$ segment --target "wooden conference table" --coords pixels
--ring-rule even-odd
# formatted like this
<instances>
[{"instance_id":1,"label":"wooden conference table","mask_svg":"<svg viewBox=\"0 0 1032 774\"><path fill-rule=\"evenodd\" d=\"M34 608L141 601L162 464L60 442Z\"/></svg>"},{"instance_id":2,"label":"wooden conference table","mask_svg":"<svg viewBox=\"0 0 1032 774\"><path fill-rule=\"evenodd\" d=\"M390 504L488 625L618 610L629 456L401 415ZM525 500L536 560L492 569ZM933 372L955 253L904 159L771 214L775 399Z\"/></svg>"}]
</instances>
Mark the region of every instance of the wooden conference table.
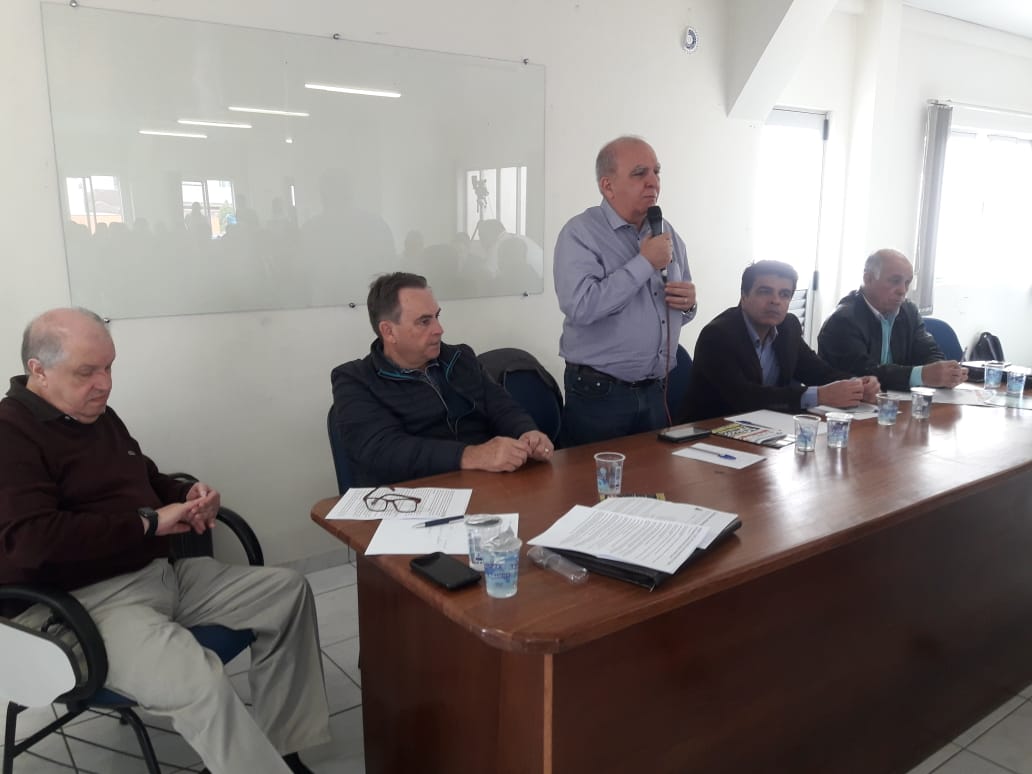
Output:
<instances>
[{"instance_id":1,"label":"wooden conference table","mask_svg":"<svg viewBox=\"0 0 1032 774\"><path fill-rule=\"evenodd\" d=\"M711 438L719 446L764 454L766 461L739 471L670 455L675 448L646 434L558 452L552 464L533 464L514 474L459 472L420 480L419 485L473 488L469 512L519 512L523 541L538 534L576 503L590 504L595 496L592 453L604 449L626 453L624 492L662 492L670 499L738 513L744 523L736 535L653 592L597 575L578 587L522 558L518 594L510 600L491 600L480 586L448 594L411 573L406 556L362 556L378 522L325 521L334 498L316 503L311 518L358 551L358 586L366 772L562 774L648 772L877 774L906 771L1032 681L1032 411L934 404L930 421L913 421L904 405L895 427L878 427L874 420L854 422L848 450L832 451L821 436L815 453L804 455Z\"/></svg>"}]
</instances>

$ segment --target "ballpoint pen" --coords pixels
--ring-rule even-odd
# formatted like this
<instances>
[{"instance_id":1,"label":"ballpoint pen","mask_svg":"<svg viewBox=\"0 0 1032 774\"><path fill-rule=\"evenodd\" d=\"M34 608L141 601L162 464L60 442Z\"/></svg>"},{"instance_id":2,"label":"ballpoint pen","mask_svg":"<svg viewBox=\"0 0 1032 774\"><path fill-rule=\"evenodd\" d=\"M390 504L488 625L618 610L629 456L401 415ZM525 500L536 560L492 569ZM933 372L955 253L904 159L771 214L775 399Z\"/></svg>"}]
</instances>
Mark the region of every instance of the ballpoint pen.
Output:
<instances>
[{"instance_id":1,"label":"ballpoint pen","mask_svg":"<svg viewBox=\"0 0 1032 774\"><path fill-rule=\"evenodd\" d=\"M734 460L738 459L734 455L718 452L710 449L702 448L695 446L692 449L698 452L708 453L723 459Z\"/></svg>"},{"instance_id":2,"label":"ballpoint pen","mask_svg":"<svg viewBox=\"0 0 1032 774\"><path fill-rule=\"evenodd\" d=\"M413 525L414 528L423 528L441 525L456 521L464 518L464 515L460 514L461 515L456 515L433 519Z\"/></svg>"}]
</instances>

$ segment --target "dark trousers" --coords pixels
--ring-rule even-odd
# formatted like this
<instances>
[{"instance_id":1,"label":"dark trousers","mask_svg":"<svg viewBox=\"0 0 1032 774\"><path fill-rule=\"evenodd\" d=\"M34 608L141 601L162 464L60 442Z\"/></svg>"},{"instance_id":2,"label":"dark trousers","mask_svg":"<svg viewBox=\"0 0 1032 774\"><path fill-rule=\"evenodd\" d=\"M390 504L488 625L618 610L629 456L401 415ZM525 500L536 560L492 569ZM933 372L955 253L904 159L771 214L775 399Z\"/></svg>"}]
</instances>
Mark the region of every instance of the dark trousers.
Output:
<instances>
[{"instance_id":1,"label":"dark trousers","mask_svg":"<svg viewBox=\"0 0 1032 774\"><path fill-rule=\"evenodd\" d=\"M664 381L659 379L630 384L582 366L567 364L564 375L565 391L565 403L562 426L562 446L566 447L595 442L665 427L668 423L664 395Z\"/></svg>"}]
</instances>

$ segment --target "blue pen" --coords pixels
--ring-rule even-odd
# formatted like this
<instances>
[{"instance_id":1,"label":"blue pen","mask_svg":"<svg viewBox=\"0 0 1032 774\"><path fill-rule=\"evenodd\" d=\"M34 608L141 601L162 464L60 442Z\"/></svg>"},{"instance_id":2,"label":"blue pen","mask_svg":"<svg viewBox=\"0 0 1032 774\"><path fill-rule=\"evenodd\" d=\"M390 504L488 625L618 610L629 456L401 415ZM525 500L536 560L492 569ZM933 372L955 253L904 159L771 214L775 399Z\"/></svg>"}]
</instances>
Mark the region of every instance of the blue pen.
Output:
<instances>
[{"instance_id":1,"label":"blue pen","mask_svg":"<svg viewBox=\"0 0 1032 774\"><path fill-rule=\"evenodd\" d=\"M456 515L434 519L415 524L414 528L438 526L459 520L464 518L464 515Z\"/></svg>"},{"instance_id":2,"label":"blue pen","mask_svg":"<svg viewBox=\"0 0 1032 774\"><path fill-rule=\"evenodd\" d=\"M736 460L736 457L730 454L724 453L719 452L704 448L700 448L697 446L691 448L698 452L708 453L723 459Z\"/></svg>"}]
</instances>

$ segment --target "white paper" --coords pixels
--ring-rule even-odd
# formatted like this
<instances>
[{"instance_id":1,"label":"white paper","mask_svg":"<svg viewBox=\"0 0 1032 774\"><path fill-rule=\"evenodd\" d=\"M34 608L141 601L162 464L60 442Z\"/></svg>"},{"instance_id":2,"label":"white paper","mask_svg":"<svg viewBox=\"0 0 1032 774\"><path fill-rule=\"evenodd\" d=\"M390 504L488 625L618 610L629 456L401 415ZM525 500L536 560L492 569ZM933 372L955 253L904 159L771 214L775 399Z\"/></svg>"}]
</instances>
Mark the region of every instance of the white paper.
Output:
<instances>
[{"instance_id":1,"label":"white paper","mask_svg":"<svg viewBox=\"0 0 1032 774\"><path fill-rule=\"evenodd\" d=\"M878 410L877 406L866 403L862 403L855 407L840 408L824 405L815 406L809 409L808 412L824 416L830 412L839 412L849 414L855 420L876 419L878 415Z\"/></svg>"},{"instance_id":2,"label":"white paper","mask_svg":"<svg viewBox=\"0 0 1032 774\"><path fill-rule=\"evenodd\" d=\"M671 573L679 568L708 535L708 530L704 527L664 519L638 516L582 506L576 506L540 535L530 540L529 544L578 551L606 559L612 559ZM613 498L619 500L640 498Z\"/></svg>"},{"instance_id":3,"label":"white paper","mask_svg":"<svg viewBox=\"0 0 1032 774\"><path fill-rule=\"evenodd\" d=\"M608 498L603 505L596 506L596 510L603 510L631 515L637 515L680 522L705 528L708 534L701 543L701 547L705 548L738 518L736 514L709 509L696 505L639 497Z\"/></svg>"},{"instance_id":4,"label":"white paper","mask_svg":"<svg viewBox=\"0 0 1032 774\"><path fill-rule=\"evenodd\" d=\"M725 418L729 421L736 421L754 424L784 432L787 435L795 435L794 416L770 410L758 410ZM827 430L826 424L822 422L818 426L818 434L826 434Z\"/></svg>"},{"instance_id":5,"label":"white paper","mask_svg":"<svg viewBox=\"0 0 1032 774\"><path fill-rule=\"evenodd\" d=\"M327 514L326 519L373 520L381 519L385 521L414 519L425 520L429 518L464 514L468 506L472 489L422 488L395 488L389 487L359 488L351 487L340 499ZM415 511L411 513L401 513L388 504L386 511L371 511L364 503L364 498L376 489L378 494L388 492L420 498Z\"/></svg>"},{"instance_id":6,"label":"white paper","mask_svg":"<svg viewBox=\"0 0 1032 774\"><path fill-rule=\"evenodd\" d=\"M414 521L398 519L383 519L364 554L368 555L403 554L426 554L438 551L455 555L468 555L468 543L466 526L464 520L458 520L447 524L430 527L418 527ZM497 514L502 522L500 529L511 528L514 535L518 535L518 514Z\"/></svg>"},{"instance_id":7,"label":"white paper","mask_svg":"<svg viewBox=\"0 0 1032 774\"><path fill-rule=\"evenodd\" d=\"M998 393L994 390L988 390L981 386L969 383L963 383L953 388L935 388L933 399L933 403L961 405L1004 405L1002 401L997 402L997 398L1003 397L1003 393ZM889 390L887 394L901 401L909 402L912 394L908 391Z\"/></svg>"},{"instance_id":8,"label":"white paper","mask_svg":"<svg viewBox=\"0 0 1032 774\"><path fill-rule=\"evenodd\" d=\"M763 456L726 448L706 443L698 443L673 451L673 455L736 469L741 469L764 460ZM717 455L729 455L730 459Z\"/></svg>"}]
</instances>

